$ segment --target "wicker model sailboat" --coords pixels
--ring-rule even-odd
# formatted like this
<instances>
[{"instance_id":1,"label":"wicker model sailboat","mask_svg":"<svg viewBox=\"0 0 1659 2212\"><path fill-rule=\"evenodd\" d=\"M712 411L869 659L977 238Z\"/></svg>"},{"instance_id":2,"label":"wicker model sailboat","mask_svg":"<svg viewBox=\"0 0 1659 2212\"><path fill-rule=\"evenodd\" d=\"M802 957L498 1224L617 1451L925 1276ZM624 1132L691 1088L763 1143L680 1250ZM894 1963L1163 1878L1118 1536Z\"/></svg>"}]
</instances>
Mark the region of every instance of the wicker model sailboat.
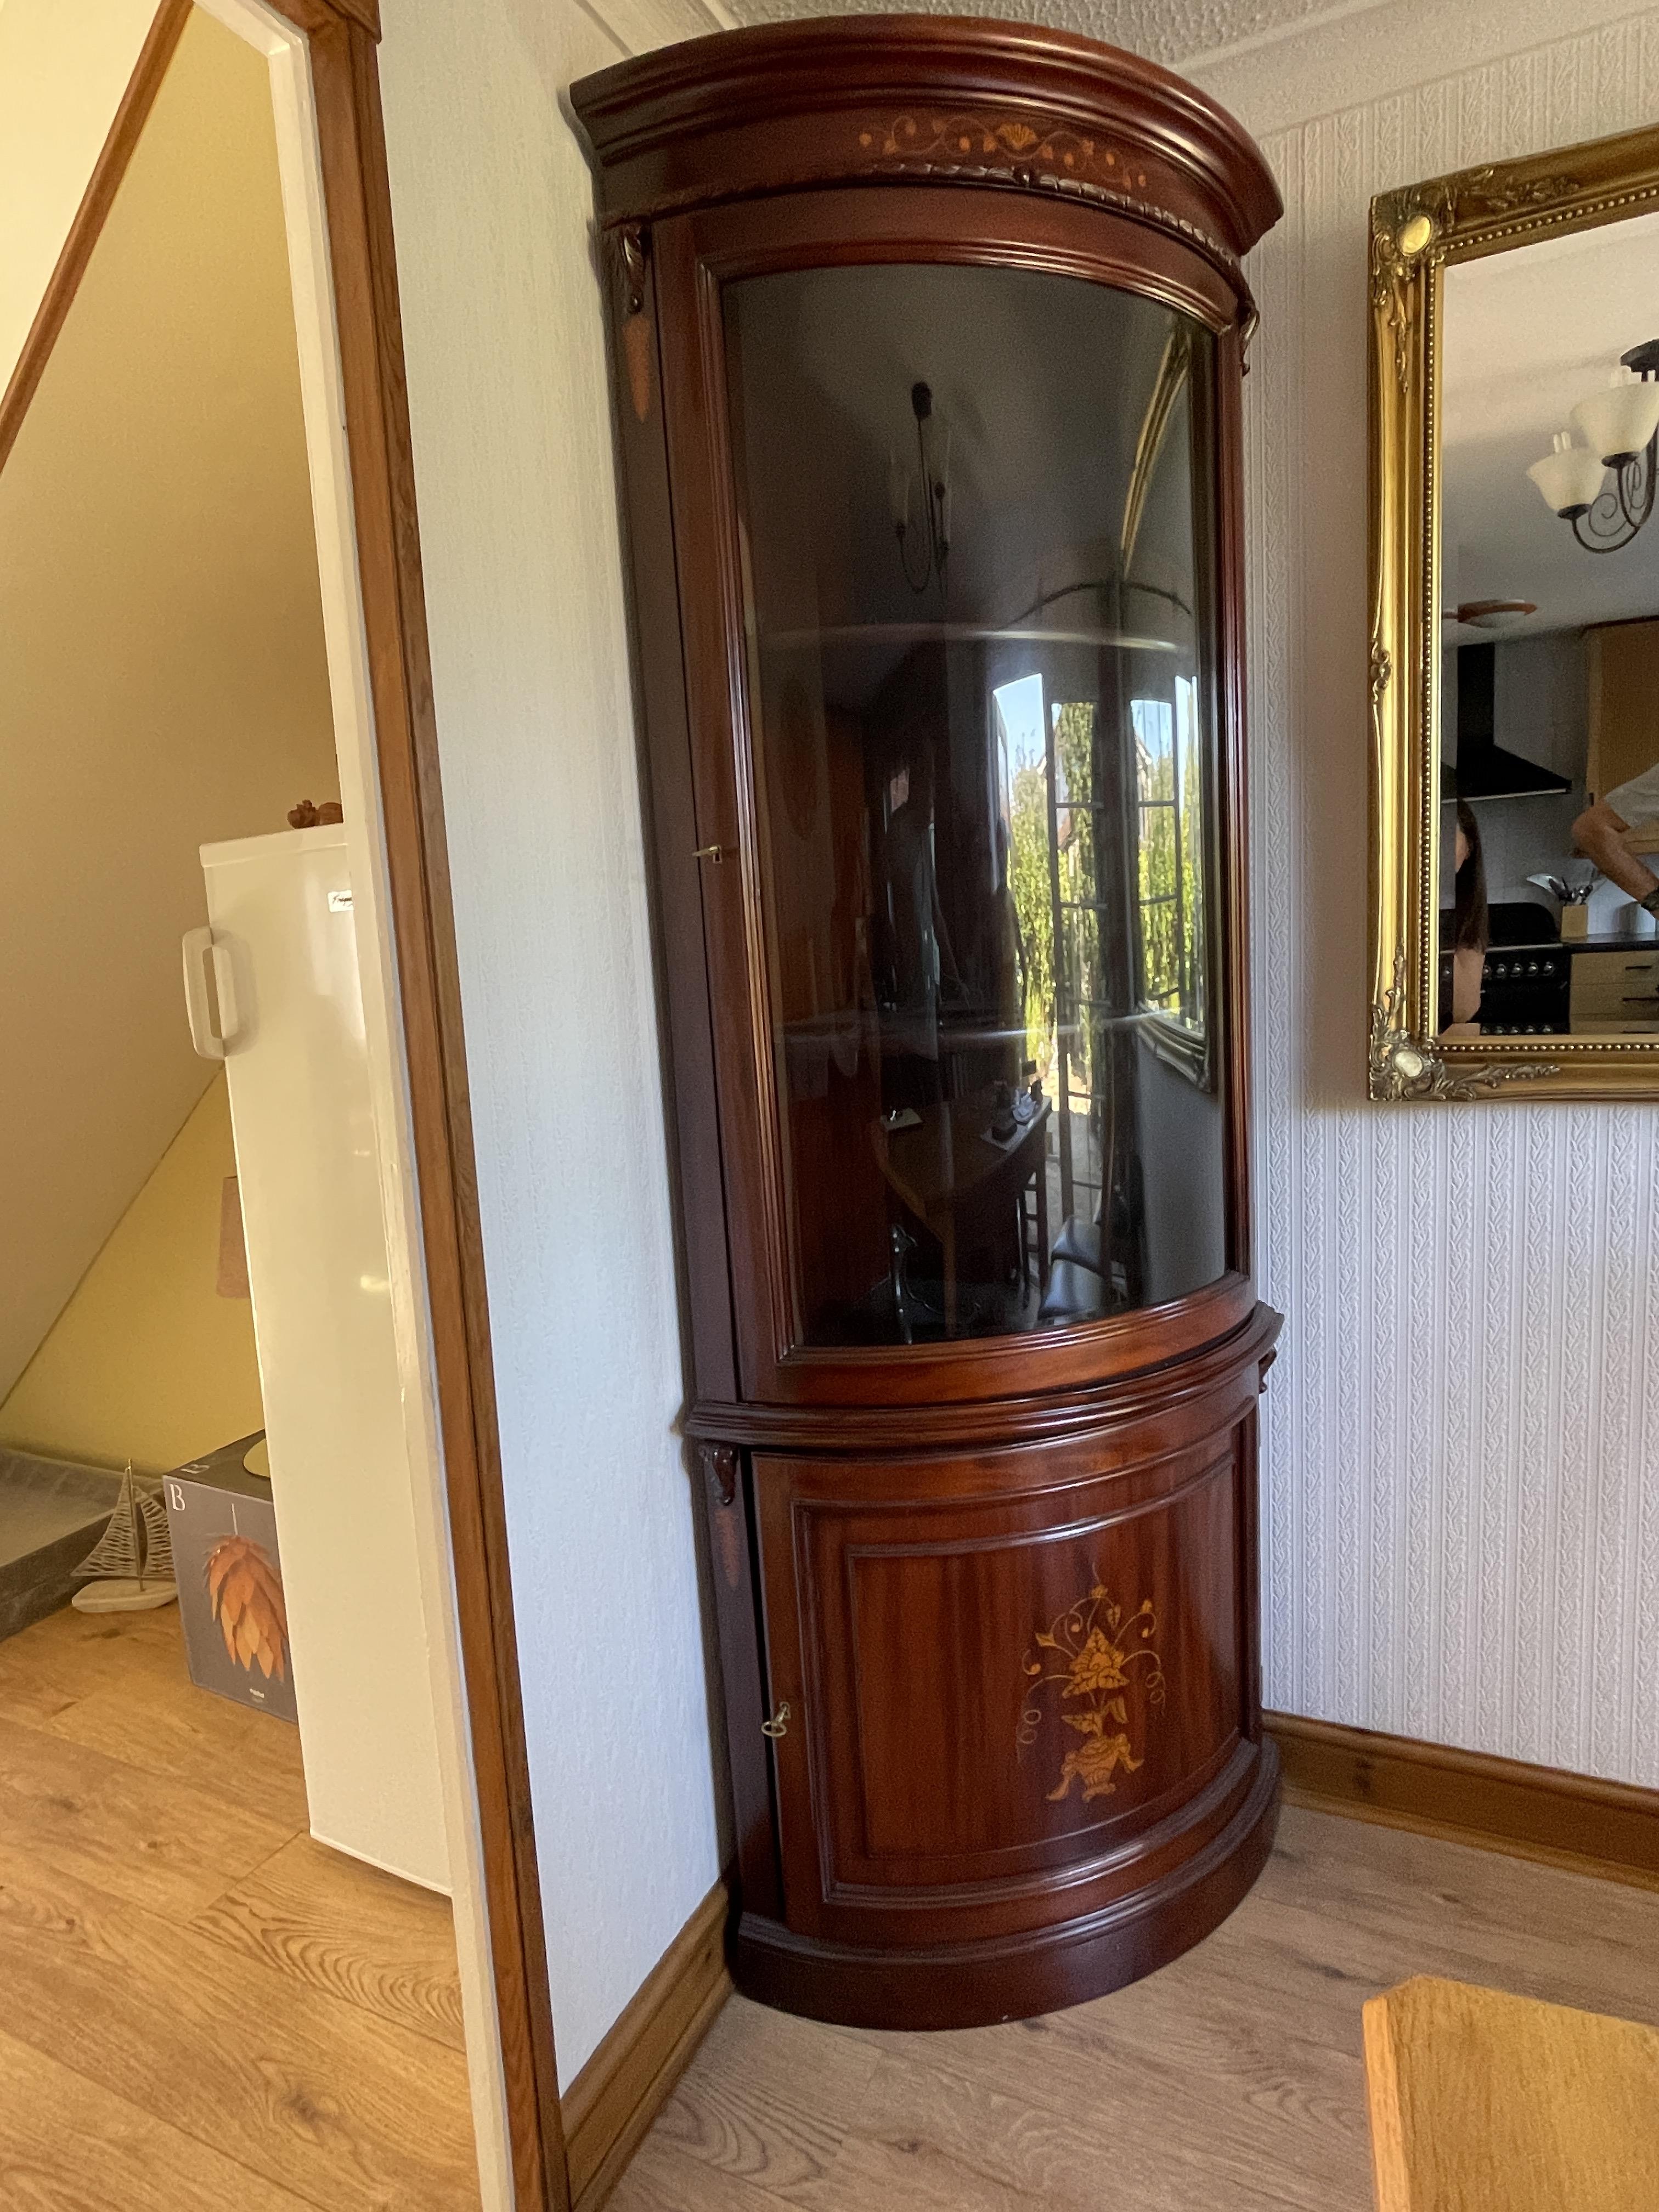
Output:
<instances>
[{"instance_id":1,"label":"wicker model sailboat","mask_svg":"<svg viewBox=\"0 0 1659 2212\"><path fill-rule=\"evenodd\" d=\"M77 1577L91 1577L72 1599L75 1608L90 1613L150 1610L176 1600L177 1589L166 1509L160 1491L137 1479L128 1461L118 1498L105 1534L74 1572Z\"/></svg>"}]
</instances>

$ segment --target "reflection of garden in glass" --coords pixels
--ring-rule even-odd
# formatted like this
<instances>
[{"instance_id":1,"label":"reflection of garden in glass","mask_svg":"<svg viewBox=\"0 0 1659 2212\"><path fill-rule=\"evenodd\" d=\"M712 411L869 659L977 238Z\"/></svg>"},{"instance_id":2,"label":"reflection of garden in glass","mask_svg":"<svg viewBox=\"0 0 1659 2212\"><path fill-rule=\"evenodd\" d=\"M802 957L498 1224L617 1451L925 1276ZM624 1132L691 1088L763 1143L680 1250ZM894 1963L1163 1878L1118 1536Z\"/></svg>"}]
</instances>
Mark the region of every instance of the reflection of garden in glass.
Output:
<instances>
[{"instance_id":1,"label":"reflection of garden in glass","mask_svg":"<svg viewBox=\"0 0 1659 2212\"><path fill-rule=\"evenodd\" d=\"M1139 809L1138 896L1140 927L1140 1002L1190 1030L1201 1033L1204 1020L1202 933L1201 804L1197 751L1195 684L1188 678L1176 679L1174 700L1134 699L1130 707L1135 744Z\"/></svg>"},{"instance_id":2,"label":"reflection of garden in glass","mask_svg":"<svg viewBox=\"0 0 1659 2212\"><path fill-rule=\"evenodd\" d=\"M1205 659L1212 603L1211 342L1164 307L1101 288L1006 270L872 267L757 276L726 288L728 360L750 640L748 673L787 1232L803 1342L907 1343L1084 1323L1186 1295L1225 1267L1224 1131L1204 1016L1202 898L1213 733ZM903 466L920 389L931 397L936 476L949 478L946 522L922 575ZM878 360L864 334L891 339Z\"/></svg>"},{"instance_id":3,"label":"reflection of garden in glass","mask_svg":"<svg viewBox=\"0 0 1659 2212\"><path fill-rule=\"evenodd\" d=\"M1009 830L1009 886L1014 909L1020 959L1027 1056L1047 1084L1054 1066L1055 1018L1053 915L1048 853L1048 778L1042 734L1043 697L1041 677L1033 675L1000 687L994 695L994 709L998 720Z\"/></svg>"},{"instance_id":4,"label":"reflection of garden in glass","mask_svg":"<svg viewBox=\"0 0 1659 2212\"><path fill-rule=\"evenodd\" d=\"M1067 1047L1072 1074L1082 1091L1092 1091L1099 1026L1124 1012L1107 1006L1101 946L1101 813L1092 790L1097 708L1091 702L1057 702L1046 706L1053 737L1051 807L1049 762L1042 748L1042 679L1035 675L1000 687L994 696L1006 763L1010 846L1009 880L1019 936L1028 1054L1047 1081L1055 1064L1063 998L1078 1017ZM1128 707L1135 752L1135 884L1139 938L1138 1005L1200 1036L1204 1023L1202 805L1195 683L1176 678L1173 698L1136 698ZM1055 920L1061 932L1059 973L1065 992L1056 994Z\"/></svg>"}]
</instances>

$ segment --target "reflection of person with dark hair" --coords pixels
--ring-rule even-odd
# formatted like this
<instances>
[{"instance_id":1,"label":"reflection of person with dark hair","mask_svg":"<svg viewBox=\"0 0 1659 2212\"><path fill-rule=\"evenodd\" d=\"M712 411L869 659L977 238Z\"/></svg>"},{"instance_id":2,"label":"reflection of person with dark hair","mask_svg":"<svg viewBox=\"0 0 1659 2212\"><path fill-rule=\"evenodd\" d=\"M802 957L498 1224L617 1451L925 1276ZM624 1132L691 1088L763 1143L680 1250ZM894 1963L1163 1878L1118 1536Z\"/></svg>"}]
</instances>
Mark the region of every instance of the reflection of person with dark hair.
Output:
<instances>
[{"instance_id":1,"label":"reflection of person with dark hair","mask_svg":"<svg viewBox=\"0 0 1659 2212\"><path fill-rule=\"evenodd\" d=\"M1659 878L1627 842L1633 830L1652 830L1659 815L1659 763L1608 792L1601 800L1589 806L1573 823L1574 848L1595 862L1602 873L1656 917L1659 917Z\"/></svg>"},{"instance_id":2,"label":"reflection of person with dark hair","mask_svg":"<svg viewBox=\"0 0 1659 2212\"><path fill-rule=\"evenodd\" d=\"M1449 1030L1460 1026L1478 1027L1485 960L1491 933L1483 853L1478 823L1469 805L1461 799L1456 803L1455 842L1455 888L1452 921L1452 974Z\"/></svg>"}]
</instances>

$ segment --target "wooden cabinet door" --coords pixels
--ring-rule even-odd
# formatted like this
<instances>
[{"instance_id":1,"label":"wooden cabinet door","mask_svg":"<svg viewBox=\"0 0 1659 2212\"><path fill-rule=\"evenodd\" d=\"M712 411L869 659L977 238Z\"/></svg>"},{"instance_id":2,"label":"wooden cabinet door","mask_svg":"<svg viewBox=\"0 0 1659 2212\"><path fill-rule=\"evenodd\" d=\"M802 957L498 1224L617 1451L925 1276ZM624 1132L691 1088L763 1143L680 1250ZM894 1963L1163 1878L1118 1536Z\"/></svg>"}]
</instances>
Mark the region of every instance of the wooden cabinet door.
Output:
<instances>
[{"instance_id":1,"label":"wooden cabinet door","mask_svg":"<svg viewBox=\"0 0 1659 2212\"><path fill-rule=\"evenodd\" d=\"M1259 1726L1255 1660L1241 1579L1253 1550L1254 1379L1248 1394L1188 1437L1095 1438L958 1456L854 1462L756 1457L772 1692L792 1707L788 1734L775 1745L787 1924L800 1933L848 1942L939 1942L1030 1929L1111 1902L1218 1830L1249 1784Z\"/></svg>"},{"instance_id":2,"label":"wooden cabinet door","mask_svg":"<svg viewBox=\"0 0 1659 2212\"><path fill-rule=\"evenodd\" d=\"M1659 757L1659 622L1645 621L1593 627L1587 633L1589 686L1588 787L1595 799L1651 768Z\"/></svg>"}]
</instances>

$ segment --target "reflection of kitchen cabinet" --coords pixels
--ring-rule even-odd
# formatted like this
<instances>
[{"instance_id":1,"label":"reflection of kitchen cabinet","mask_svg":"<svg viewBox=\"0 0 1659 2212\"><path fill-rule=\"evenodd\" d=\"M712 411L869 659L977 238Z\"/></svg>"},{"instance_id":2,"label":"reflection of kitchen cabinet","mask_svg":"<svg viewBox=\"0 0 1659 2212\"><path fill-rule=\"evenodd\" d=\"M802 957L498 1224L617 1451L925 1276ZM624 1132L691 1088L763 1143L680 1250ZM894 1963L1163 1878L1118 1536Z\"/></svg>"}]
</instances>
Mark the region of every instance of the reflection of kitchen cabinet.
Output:
<instances>
[{"instance_id":1,"label":"reflection of kitchen cabinet","mask_svg":"<svg viewBox=\"0 0 1659 2212\"><path fill-rule=\"evenodd\" d=\"M1659 1033L1659 949L1640 951L1632 950L1579 953L1574 959L1571 1004L1572 1032Z\"/></svg>"},{"instance_id":2,"label":"reflection of kitchen cabinet","mask_svg":"<svg viewBox=\"0 0 1659 2212\"><path fill-rule=\"evenodd\" d=\"M1586 785L1596 799L1659 762L1659 619L1593 627L1587 630L1589 688L1589 744Z\"/></svg>"}]
</instances>

